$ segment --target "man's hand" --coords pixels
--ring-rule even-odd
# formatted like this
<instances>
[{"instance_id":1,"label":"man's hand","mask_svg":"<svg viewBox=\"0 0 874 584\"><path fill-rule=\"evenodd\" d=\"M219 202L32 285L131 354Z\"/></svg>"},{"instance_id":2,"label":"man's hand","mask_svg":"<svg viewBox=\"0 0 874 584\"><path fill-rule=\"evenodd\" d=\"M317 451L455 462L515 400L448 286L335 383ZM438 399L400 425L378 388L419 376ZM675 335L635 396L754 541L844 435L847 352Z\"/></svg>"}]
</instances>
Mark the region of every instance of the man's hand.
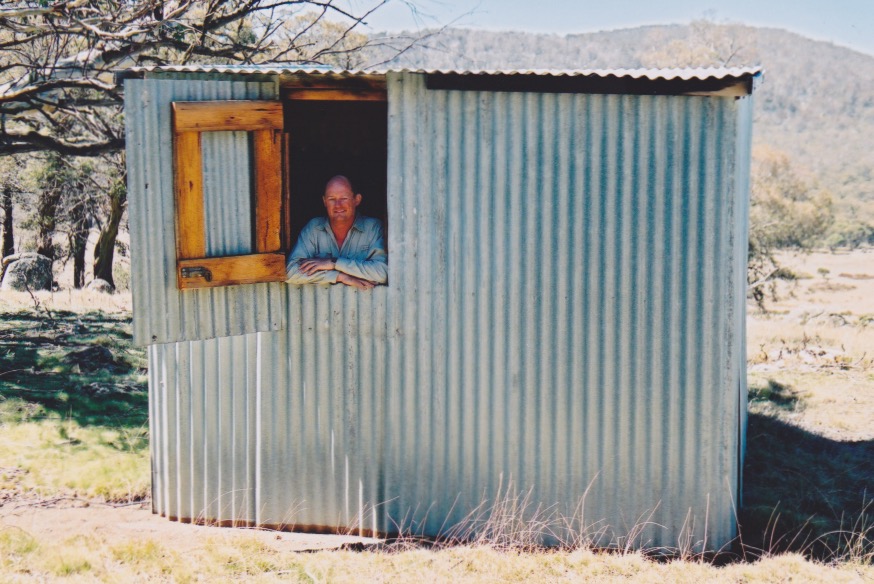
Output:
<instances>
[{"instance_id":1,"label":"man's hand","mask_svg":"<svg viewBox=\"0 0 874 584\"><path fill-rule=\"evenodd\" d=\"M328 259L309 258L301 261L299 265L301 272L307 275L312 275L319 271L327 271L335 269L335 264L334 260Z\"/></svg>"},{"instance_id":2,"label":"man's hand","mask_svg":"<svg viewBox=\"0 0 874 584\"><path fill-rule=\"evenodd\" d=\"M368 280L361 279L341 272L337 278L337 282L364 290L372 289L375 285L375 283Z\"/></svg>"}]
</instances>

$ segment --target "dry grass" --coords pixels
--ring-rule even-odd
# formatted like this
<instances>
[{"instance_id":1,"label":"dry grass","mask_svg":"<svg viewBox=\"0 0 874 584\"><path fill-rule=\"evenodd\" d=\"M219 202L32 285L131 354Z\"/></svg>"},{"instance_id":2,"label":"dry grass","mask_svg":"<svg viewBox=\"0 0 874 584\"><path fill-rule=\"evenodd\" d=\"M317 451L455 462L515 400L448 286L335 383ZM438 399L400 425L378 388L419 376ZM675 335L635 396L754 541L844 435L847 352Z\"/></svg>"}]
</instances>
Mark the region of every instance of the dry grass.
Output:
<instances>
[{"instance_id":1,"label":"dry grass","mask_svg":"<svg viewBox=\"0 0 874 584\"><path fill-rule=\"evenodd\" d=\"M777 300L768 304L769 312L765 314L752 310L748 322L748 357L750 380L753 396L770 387L782 387L785 400L780 404L754 399L750 411L771 415L816 434L840 441L874 440L874 344L874 276L874 251L862 250L843 254L818 253L803 255L784 254L780 260L802 278L793 282L780 283Z\"/></svg>"},{"instance_id":2,"label":"dry grass","mask_svg":"<svg viewBox=\"0 0 874 584\"><path fill-rule=\"evenodd\" d=\"M114 502L138 501L148 497L150 489L148 439L146 427L127 428L83 427L71 421L50 420L0 425L0 491L43 497L79 497Z\"/></svg>"},{"instance_id":3,"label":"dry grass","mask_svg":"<svg viewBox=\"0 0 874 584\"><path fill-rule=\"evenodd\" d=\"M786 253L779 255L778 259L797 279L780 281L776 300L772 298L767 301L768 312L773 315L782 316L804 323L815 317L827 316L831 314L862 317L874 314L871 293L874 288L874 250L858 250L852 253L834 254L819 252L803 255ZM828 319L820 319L825 323L829 323ZM753 316L762 316L754 311Z\"/></svg>"},{"instance_id":4,"label":"dry grass","mask_svg":"<svg viewBox=\"0 0 874 584\"><path fill-rule=\"evenodd\" d=\"M181 552L154 540L131 542L109 540L98 535L55 541L37 541L21 530L0 528L0 563L7 580L140 582L144 581L349 582L611 582L619 580L637 582L779 582L794 581L834 583L863 581L874 577L874 567L849 563L829 565L809 561L796 554L787 554L751 562L718 567L702 561L653 562L639 553L615 554L596 553L587 549L530 553L511 553L483 545L451 547L437 550L415 549L392 552L323 551L312 553L281 553L244 533L236 537L206 539L192 551Z\"/></svg>"},{"instance_id":5,"label":"dry grass","mask_svg":"<svg viewBox=\"0 0 874 584\"><path fill-rule=\"evenodd\" d=\"M130 314L132 307L131 293L127 292L112 294L108 294L92 291L68 288L57 292L38 291L31 294L26 292L4 291L0 294L0 313L34 309L36 304L41 310L78 312L99 311L112 314Z\"/></svg>"}]
</instances>

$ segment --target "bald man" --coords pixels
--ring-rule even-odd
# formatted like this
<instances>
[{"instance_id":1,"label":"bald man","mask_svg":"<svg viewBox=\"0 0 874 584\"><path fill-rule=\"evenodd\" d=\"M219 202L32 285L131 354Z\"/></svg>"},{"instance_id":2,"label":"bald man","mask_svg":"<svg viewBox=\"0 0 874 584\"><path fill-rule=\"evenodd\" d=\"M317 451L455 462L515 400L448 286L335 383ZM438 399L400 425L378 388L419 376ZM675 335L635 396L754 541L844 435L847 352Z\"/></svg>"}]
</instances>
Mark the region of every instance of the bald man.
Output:
<instances>
[{"instance_id":1,"label":"bald man","mask_svg":"<svg viewBox=\"0 0 874 584\"><path fill-rule=\"evenodd\" d=\"M326 209L326 217L313 218L303 229L287 263L288 284L342 284L365 290L387 282L387 260L383 228L377 219L357 215L356 211L362 200L362 195L355 193L350 181L346 177L338 175L328 180L322 199Z\"/></svg>"}]
</instances>

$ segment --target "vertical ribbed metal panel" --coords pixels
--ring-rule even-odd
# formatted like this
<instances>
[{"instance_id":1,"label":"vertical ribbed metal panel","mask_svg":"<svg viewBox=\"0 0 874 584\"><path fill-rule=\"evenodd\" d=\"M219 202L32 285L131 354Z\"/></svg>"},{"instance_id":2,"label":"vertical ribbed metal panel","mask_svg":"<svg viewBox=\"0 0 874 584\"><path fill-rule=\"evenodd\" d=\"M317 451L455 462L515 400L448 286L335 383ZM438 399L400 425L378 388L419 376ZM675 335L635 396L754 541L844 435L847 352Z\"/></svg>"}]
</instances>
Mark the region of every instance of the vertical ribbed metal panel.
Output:
<instances>
[{"instance_id":1,"label":"vertical ribbed metal panel","mask_svg":"<svg viewBox=\"0 0 874 584\"><path fill-rule=\"evenodd\" d=\"M747 277L747 256L739 252L747 249L749 237L749 218L753 107L753 94L737 100L737 110L735 168L735 191L737 195L737 207L730 235L735 238L729 245L738 251L734 258L734 285L746 289ZM743 500L743 471L746 449L746 438L748 419L747 405L748 391L745 359L741 358L739 364L741 371L738 380L739 385L738 396L738 454L736 458L737 494L737 501L740 506ZM747 355L746 338L746 294L737 294L733 317L738 331L732 339L738 346L737 351L740 356Z\"/></svg>"},{"instance_id":2,"label":"vertical ribbed metal panel","mask_svg":"<svg viewBox=\"0 0 874 584\"><path fill-rule=\"evenodd\" d=\"M151 348L156 510L169 516L315 528L359 527L381 531L444 532L481 504L511 489L568 517L585 494L585 521L607 529L601 543L616 542L647 521L634 546L723 545L734 536L743 380L743 277L749 137L744 102L726 98L429 91L419 74L389 74L389 285L365 293L342 287L287 287L287 330Z\"/></svg>"},{"instance_id":3,"label":"vertical ribbed metal panel","mask_svg":"<svg viewBox=\"0 0 874 584\"><path fill-rule=\"evenodd\" d=\"M128 182L132 255L132 278L134 343L139 344L200 339L282 329L282 284L259 284L180 292L177 288L175 243L171 109L172 101L191 101L275 98L275 84L225 81L153 80L127 80L125 86ZM250 165L243 163L250 155L247 134L238 132L203 133L203 162L207 250L210 255L246 253L251 249L252 234Z\"/></svg>"},{"instance_id":4,"label":"vertical ribbed metal panel","mask_svg":"<svg viewBox=\"0 0 874 584\"><path fill-rule=\"evenodd\" d=\"M207 256L224 256L254 253L253 236L254 221L249 133L239 132L207 132L202 134L204 213L206 232L205 242Z\"/></svg>"}]
</instances>

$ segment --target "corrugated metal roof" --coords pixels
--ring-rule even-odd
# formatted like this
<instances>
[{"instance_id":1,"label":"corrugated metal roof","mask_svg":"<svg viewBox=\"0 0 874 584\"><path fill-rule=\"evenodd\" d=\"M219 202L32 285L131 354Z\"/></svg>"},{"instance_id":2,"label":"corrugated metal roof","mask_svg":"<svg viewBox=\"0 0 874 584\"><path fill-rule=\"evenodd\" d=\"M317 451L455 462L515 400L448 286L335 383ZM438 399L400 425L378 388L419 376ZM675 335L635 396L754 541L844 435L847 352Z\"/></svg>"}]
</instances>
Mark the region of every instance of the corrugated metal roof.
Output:
<instances>
[{"instance_id":1,"label":"corrugated metal roof","mask_svg":"<svg viewBox=\"0 0 874 584\"><path fill-rule=\"evenodd\" d=\"M622 69L590 69L568 70L538 69L493 69L471 70L421 69L403 69L379 68L351 70L321 66L305 66L288 64L234 65L205 64L207 65L174 65L139 67L131 68L127 72L133 74L140 74L160 72L171 73L205 73L250 75L254 74L271 75L314 74L337 75L381 75L391 72L464 75L524 75L562 77L575 77L624 78L658 80L674 80L741 79L760 75L763 71L762 67L716 68Z\"/></svg>"}]
</instances>

